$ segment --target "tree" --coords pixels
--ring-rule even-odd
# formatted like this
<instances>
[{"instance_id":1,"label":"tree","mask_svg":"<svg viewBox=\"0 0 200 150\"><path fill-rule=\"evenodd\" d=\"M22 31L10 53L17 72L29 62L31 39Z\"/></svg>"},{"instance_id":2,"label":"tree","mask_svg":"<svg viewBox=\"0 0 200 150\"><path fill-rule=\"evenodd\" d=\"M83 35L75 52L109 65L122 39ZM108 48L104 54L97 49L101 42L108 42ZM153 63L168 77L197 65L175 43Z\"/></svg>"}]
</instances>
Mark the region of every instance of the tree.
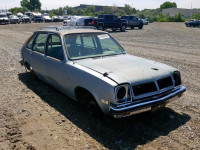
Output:
<instances>
[{"instance_id":1,"label":"tree","mask_svg":"<svg viewBox=\"0 0 200 150\"><path fill-rule=\"evenodd\" d=\"M22 7L24 7L31 11L37 10L41 10L41 4L40 0L22 0L20 3Z\"/></svg>"},{"instance_id":2,"label":"tree","mask_svg":"<svg viewBox=\"0 0 200 150\"><path fill-rule=\"evenodd\" d=\"M28 11L28 9L24 7L15 7L8 10L8 11L14 14L16 14L20 12L23 13Z\"/></svg>"},{"instance_id":3,"label":"tree","mask_svg":"<svg viewBox=\"0 0 200 150\"><path fill-rule=\"evenodd\" d=\"M177 8L177 4L174 2L170 2L168 1L166 2L161 5L160 6L161 11L162 10L166 8Z\"/></svg>"},{"instance_id":4,"label":"tree","mask_svg":"<svg viewBox=\"0 0 200 150\"><path fill-rule=\"evenodd\" d=\"M90 6L86 7L83 11L84 15L87 16L94 16L94 15L96 8L95 6Z\"/></svg>"},{"instance_id":5,"label":"tree","mask_svg":"<svg viewBox=\"0 0 200 150\"><path fill-rule=\"evenodd\" d=\"M127 15L131 15L135 13L136 13L136 9L131 7L129 4L125 4L125 6L123 8L124 13Z\"/></svg>"},{"instance_id":6,"label":"tree","mask_svg":"<svg viewBox=\"0 0 200 150\"><path fill-rule=\"evenodd\" d=\"M109 6L105 6L104 8L103 6L103 12L102 10L101 14L112 14L112 8Z\"/></svg>"}]
</instances>

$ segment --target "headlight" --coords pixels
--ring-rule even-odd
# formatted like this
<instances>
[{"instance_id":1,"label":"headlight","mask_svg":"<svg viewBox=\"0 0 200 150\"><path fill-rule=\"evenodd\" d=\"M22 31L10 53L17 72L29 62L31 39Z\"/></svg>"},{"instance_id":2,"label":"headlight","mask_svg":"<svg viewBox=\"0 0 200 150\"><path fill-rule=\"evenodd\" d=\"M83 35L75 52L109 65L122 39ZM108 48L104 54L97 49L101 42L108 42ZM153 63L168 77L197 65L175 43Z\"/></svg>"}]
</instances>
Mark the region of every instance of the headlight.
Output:
<instances>
[{"instance_id":1,"label":"headlight","mask_svg":"<svg viewBox=\"0 0 200 150\"><path fill-rule=\"evenodd\" d=\"M123 84L125 85L120 85L115 88L116 97L117 101L117 103L125 103L123 102L131 101L131 95L130 88L129 84Z\"/></svg>"},{"instance_id":2,"label":"headlight","mask_svg":"<svg viewBox=\"0 0 200 150\"><path fill-rule=\"evenodd\" d=\"M181 84L181 76L179 71L175 71L174 73L173 71L173 77L175 82L175 86L177 86Z\"/></svg>"}]
</instances>

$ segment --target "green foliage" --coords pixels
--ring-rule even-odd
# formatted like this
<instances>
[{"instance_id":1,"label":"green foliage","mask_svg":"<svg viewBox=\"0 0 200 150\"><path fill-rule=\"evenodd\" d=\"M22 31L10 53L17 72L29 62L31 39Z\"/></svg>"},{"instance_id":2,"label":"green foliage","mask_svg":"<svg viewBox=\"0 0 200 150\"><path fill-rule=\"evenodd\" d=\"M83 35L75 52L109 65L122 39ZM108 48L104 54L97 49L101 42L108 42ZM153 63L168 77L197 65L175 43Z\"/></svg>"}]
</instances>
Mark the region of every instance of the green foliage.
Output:
<instances>
[{"instance_id":1,"label":"green foliage","mask_svg":"<svg viewBox=\"0 0 200 150\"><path fill-rule=\"evenodd\" d=\"M168 1L166 2L161 5L160 6L160 10L167 8L177 8L177 4L174 2L170 2Z\"/></svg>"},{"instance_id":2,"label":"green foliage","mask_svg":"<svg viewBox=\"0 0 200 150\"><path fill-rule=\"evenodd\" d=\"M59 9L55 9L51 10L50 15L50 17L52 13L52 16L59 15L63 15L64 11L62 7L57 8Z\"/></svg>"},{"instance_id":3,"label":"green foliage","mask_svg":"<svg viewBox=\"0 0 200 150\"><path fill-rule=\"evenodd\" d=\"M172 16L169 14L166 15L168 16L163 16L162 12L157 19L156 17L156 21L161 22L182 22L186 21L182 18L182 14L180 11L177 15L173 16Z\"/></svg>"},{"instance_id":4,"label":"green foliage","mask_svg":"<svg viewBox=\"0 0 200 150\"><path fill-rule=\"evenodd\" d=\"M96 7L94 6L90 6L86 7L83 11L83 15L86 16L94 16L95 11ZM76 12L76 14L77 14L77 13Z\"/></svg>"},{"instance_id":5,"label":"green foliage","mask_svg":"<svg viewBox=\"0 0 200 150\"><path fill-rule=\"evenodd\" d=\"M15 7L8 10L8 11L14 14L16 14L20 12L23 13L28 11L28 9L24 7Z\"/></svg>"},{"instance_id":6,"label":"green foliage","mask_svg":"<svg viewBox=\"0 0 200 150\"><path fill-rule=\"evenodd\" d=\"M155 21L156 19L159 15L160 11L160 9L145 9L141 11L137 11L136 15L141 18L150 18L150 19Z\"/></svg>"},{"instance_id":7,"label":"green foliage","mask_svg":"<svg viewBox=\"0 0 200 150\"><path fill-rule=\"evenodd\" d=\"M191 18L192 19L196 19L200 20L200 13L196 14L193 14Z\"/></svg>"},{"instance_id":8,"label":"green foliage","mask_svg":"<svg viewBox=\"0 0 200 150\"><path fill-rule=\"evenodd\" d=\"M41 4L40 0L22 0L20 3L23 8L26 8L31 11L37 10L41 10Z\"/></svg>"},{"instance_id":9,"label":"green foliage","mask_svg":"<svg viewBox=\"0 0 200 150\"><path fill-rule=\"evenodd\" d=\"M123 10L126 15L134 15L132 14L136 13L136 9L131 7L129 4L125 4L125 5L122 10Z\"/></svg>"},{"instance_id":10,"label":"green foliage","mask_svg":"<svg viewBox=\"0 0 200 150\"><path fill-rule=\"evenodd\" d=\"M131 6L126 4L124 8L122 9L117 9L119 8L115 5L111 6L107 6L103 7L103 10L99 12L95 12L96 9L95 6L89 6L84 9L75 9L71 7L66 6L66 7L61 8L57 9L54 9L50 11L50 14L58 15L62 15L64 14L64 10L67 10L68 11L68 15L76 15L93 16L97 16L101 14L114 14L118 16L127 15L131 15L136 12L136 9L131 7Z\"/></svg>"}]
</instances>

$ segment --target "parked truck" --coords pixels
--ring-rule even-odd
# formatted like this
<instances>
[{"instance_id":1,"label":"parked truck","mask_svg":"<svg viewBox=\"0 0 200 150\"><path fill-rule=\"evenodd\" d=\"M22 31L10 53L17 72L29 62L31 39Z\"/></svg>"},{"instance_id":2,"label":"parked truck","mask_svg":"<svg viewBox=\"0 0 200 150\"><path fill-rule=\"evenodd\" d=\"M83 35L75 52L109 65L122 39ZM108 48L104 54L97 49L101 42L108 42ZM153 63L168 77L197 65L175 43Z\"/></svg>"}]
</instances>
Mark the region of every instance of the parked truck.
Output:
<instances>
[{"instance_id":1,"label":"parked truck","mask_svg":"<svg viewBox=\"0 0 200 150\"><path fill-rule=\"evenodd\" d=\"M93 18L92 25L95 26L98 30L113 29L111 30L116 31L118 29L119 29L123 32L125 32L127 25L127 20L121 19L114 15L99 15L98 18L94 19Z\"/></svg>"},{"instance_id":2,"label":"parked truck","mask_svg":"<svg viewBox=\"0 0 200 150\"><path fill-rule=\"evenodd\" d=\"M135 29L133 28L138 27L140 29L142 29L144 24L143 25L143 21L138 19L138 17L134 16L122 16L121 19L127 20L128 24L128 27L132 28L130 29Z\"/></svg>"}]
</instances>

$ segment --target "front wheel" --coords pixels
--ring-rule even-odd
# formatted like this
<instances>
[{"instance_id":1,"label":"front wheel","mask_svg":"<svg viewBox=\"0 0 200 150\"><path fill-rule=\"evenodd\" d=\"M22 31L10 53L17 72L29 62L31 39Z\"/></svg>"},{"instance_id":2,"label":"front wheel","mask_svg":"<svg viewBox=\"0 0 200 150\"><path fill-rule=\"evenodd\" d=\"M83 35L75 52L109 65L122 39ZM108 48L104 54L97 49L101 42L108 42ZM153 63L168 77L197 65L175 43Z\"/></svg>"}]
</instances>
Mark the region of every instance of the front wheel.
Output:
<instances>
[{"instance_id":1,"label":"front wheel","mask_svg":"<svg viewBox=\"0 0 200 150\"><path fill-rule=\"evenodd\" d=\"M98 105L96 101L92 99L93 100L90 100L87 106L87 111L89 114L89 115L97 117L100 117L102 114L101 110Z\"/></svg>"},{"instance_id":2,"label":"front wheel","mask_svg":"<svg viewBox=\"0 0 200 150\"><path fill-rule=\"evenodd\" d=\"M143 25L139 25L138 29L139 27L139 29L143 29Z\"/></svg>"},{"instance_id":3,"label":"front wheel","mask_svg":"<svg viewBox=\"0 0 200 150\"><path fill-rule=\"evenodd\" d=\"M125 32L126 28L127 27L123 25L120 29L122 31L120 32Z\"/></svg>"}]
</instances>

